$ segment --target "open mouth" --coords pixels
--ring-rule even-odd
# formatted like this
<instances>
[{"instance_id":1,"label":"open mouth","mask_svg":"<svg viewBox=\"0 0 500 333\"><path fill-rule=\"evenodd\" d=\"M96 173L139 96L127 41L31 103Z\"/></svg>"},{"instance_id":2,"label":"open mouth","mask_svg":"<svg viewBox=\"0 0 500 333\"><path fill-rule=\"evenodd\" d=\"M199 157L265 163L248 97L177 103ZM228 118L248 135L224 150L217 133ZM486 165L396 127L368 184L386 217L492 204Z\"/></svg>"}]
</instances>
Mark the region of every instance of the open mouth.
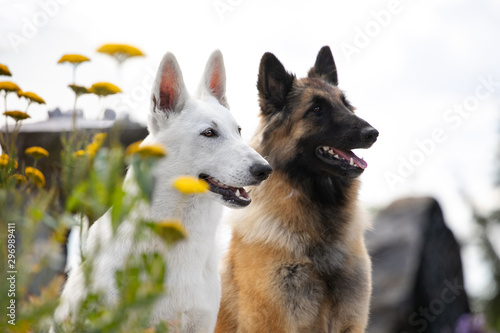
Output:
<instances>
[{"instance_id":1,"label":"open mouth","mask_svg":"<svg viewBox=\"0 0 500 333\"><path fill-rule=\"evenodd\" d=\"M362 171L368 167L367 163L361 158L355 155L351 150L347 151L340 150L329 146L319 146L316 151L317 155L324 161L330 164L338 165L345 170L357 170Z\"/></svg>"},{"instance_id":2,"label":"open mouth","mask_svg":"<svg viewBox=\"0 0 500 333\"><path fill-rule=\"evenodd\" d=\"M205 174L202 174L198 177L208 182L210 187L210 191L217 194L221 195L223 200L231 204L234 204L240 206L247 206L252 202L249 195L244 188L240 187L234 187L223 184L219 181L212 177Z\"/></svg>"}]
</instances>

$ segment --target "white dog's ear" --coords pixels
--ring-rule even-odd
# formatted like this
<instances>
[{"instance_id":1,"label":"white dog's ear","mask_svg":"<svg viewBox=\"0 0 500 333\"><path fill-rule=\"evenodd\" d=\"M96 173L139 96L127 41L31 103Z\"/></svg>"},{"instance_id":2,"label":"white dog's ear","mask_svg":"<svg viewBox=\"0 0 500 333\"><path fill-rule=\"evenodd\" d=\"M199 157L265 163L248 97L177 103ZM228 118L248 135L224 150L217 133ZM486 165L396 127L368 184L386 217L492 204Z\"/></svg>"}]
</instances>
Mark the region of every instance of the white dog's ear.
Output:
<instances>
[{"instance_id":1,"label":"white dog's ear","mask_svg":"<svg viewBox=\"0 0 500 333\"><path fill-rule=\"evenodd\" d=\"M207 94L214 96L219 102L219 103L227 108L229 108L226 97L226 76L224 63L222 54L220 50L215 50L208 59L203 76L197 91L197 95L200 99Z\"/></svg>"},{"instance_id":2,"label":"white dog's ear","mask_svg":"<svg viewBox=\"0 0 500 333\"><path fill-rule=\"evenodd\" d=\"M160 129L162 123L167 119L169 115L175 112L180 112L183 108L188 97L188 93L185 87L181 70L175 56L169 52L163 57L159 67L154 84L151 99L151 106L150 129L156 132Z\"/></svg>"}]
</instances>

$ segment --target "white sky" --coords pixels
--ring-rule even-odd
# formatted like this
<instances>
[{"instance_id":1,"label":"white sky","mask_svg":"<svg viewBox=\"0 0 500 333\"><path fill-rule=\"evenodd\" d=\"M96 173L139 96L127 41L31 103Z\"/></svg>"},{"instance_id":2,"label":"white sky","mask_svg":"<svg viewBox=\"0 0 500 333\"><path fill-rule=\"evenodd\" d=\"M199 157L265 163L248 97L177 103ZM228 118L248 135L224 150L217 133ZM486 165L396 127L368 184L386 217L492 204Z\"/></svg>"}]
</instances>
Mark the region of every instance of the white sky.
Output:
<instances>
[{"instance_id":1,"label":"white sky","mask_svg":"<svg viewBox=\"0 0 500 333\"><path fill-rule=\"evenodd\" d=\"M71 66L55 64L64 53L80 53L93 59L78 69L77 83L88 86L97 81L109 81L117 84L126 92L122 97L105 99L105 105L121 105L119 112L127 109L134 119L145 123L152 74L166 50L173 52L179 60L188 89L194 92L209 54L218 47L224 54L227 73L227 95L233 114L242 126L244 137L250 138L258 122L257 92L255 86L260 58L265 51L273 52L289 70L302 77L313 64L318 51L325 44L332 48L339 74L340 86L358 109L358 113L380 131L379 141L369 150L361 153L370 164L363 177L361 197L367 206L384 205L401 196L432 195L442 204L449 225L461 241L474 233L469 211L462 197L463 192L485 211L500 200L491 185L500 123L500 84L455 127L446 112L454 106L471 100L480 82L479 76L500 83L500 2L493 0L428 0L298 1L232 0L178 1L110 1L54 0L0 0L0 62L9 66L15 82L24 90L34 91L47 101L47 106L30 106L30 113L35 121L45 119L47 109L58 107L72 109L73 94L66 86L71 80ZM397 174L401 159L418 158L416 141L428 140L436 128L441 128L446 140L438 144L406 178L392 189L385 177L387 171ZM126 61L119 76L114 60L94 51L103 43L126 43L139 47L148 57ZM472 294L484 293L487 285L487 273L474 248L470 246L465 252L467 287ZM88 118L95 117L99 108L97 97L84 95L78 102ZM26 107L12 96L8 99L9 109ZM375 18L374 14L393 10L389 18L383 15L383 27ZM215 3L228 6L221 17L215 8ZM363 46L359 31L371 30ZM349 55L345 50L347 44L357 48L357 53ZM124 97L131 99L130 108L123 108ZM19 44L12 43L12 38L25 38Z\"/></svg>"}]
</instances>

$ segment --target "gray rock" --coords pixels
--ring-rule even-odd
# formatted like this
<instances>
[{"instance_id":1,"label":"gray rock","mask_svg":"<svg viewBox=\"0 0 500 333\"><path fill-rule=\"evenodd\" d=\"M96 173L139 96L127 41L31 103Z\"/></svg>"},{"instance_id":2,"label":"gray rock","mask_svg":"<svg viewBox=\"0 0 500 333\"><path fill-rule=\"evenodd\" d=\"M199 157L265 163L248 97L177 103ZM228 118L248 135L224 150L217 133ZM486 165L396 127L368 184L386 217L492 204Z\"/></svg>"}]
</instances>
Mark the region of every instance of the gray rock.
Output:
<instances>
[{"instance_id":1,"label":"gray rock","mask_svg":"<svg viewBox=\"0 0 500 333\"><path fill-rule=\"evenodd\" d=\"M367 332L376 333L409 332L453 332L458 319L462 314L470 312L464 285L459 245L451 232L446 225L439 205L433 198L409 198L395 201L375 218L373 231L367 233L367 245L373 261L373 289L370 326Z\"/></svg>"}]
</instances>

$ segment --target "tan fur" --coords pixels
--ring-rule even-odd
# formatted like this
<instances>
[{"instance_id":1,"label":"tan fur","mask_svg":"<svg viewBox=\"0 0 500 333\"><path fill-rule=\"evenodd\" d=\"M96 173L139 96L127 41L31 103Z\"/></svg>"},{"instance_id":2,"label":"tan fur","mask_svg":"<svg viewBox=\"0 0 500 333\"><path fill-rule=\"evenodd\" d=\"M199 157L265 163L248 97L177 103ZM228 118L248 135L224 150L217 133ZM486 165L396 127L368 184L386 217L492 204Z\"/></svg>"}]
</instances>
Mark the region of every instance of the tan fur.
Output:
<instances>
[{"instance_id":1,"label":"tan fur","mask_svg":"<svg viewBox=\"0 0 500 333\"><path fill-rule=\"evenodd\" d=\"M319 237L318 231L313 229L308 221L316 218L309 208L303 205L302 194L291 186L280 173L273 173L269 180L252 192L254 203L244 211L237 211L231 216L234 223L233 239L225 261L222 276L222 301L215 333L228 332L364 332L367 320L371 287L371 263L364 244L364 232L367 227L367 222L359 213L355 203L350 208L354 214L352 222L345 231L340 247L348 254L346 271L357 265L362 268L365 282L356 287L356 293L343 295L336 303L324 296L324 291L316 283L316 276L307 268L312 264L305 253L304 245ZM309 281L297 287L299 292L309 290L317 295L310 300L301 302L301 294L285 295L277 285L276 276L283 265L288 263L302 264ZM294 312L287 308L284 297L296 297L302 305L301 311Z\"/></svg>"}]
</instances>

